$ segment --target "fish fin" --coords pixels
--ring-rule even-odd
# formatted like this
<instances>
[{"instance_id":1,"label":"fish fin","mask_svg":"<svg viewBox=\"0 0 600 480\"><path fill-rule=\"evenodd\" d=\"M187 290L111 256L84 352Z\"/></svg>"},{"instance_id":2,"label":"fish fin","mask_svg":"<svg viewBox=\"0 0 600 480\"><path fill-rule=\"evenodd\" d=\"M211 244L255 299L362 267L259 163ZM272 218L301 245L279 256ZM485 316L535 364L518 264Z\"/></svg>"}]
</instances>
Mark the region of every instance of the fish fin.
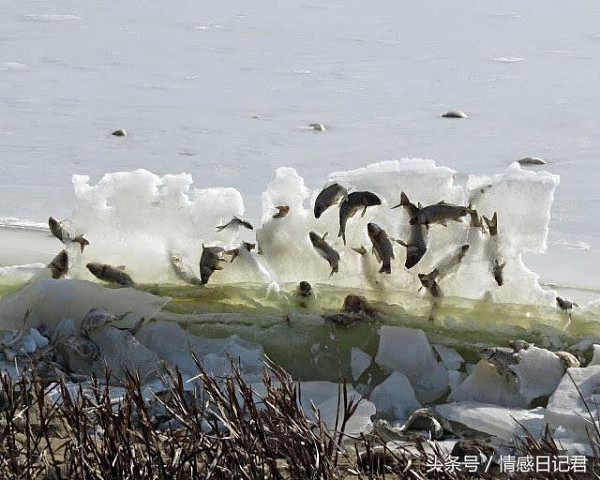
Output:
<instances>
[{"instance_id":1,"label":"fish fin","mask_svg":"<svg viewBox=\"0 0 600 480\"><path fill-rule=\"evenodd\" d=\"M342 235L342 237L344 245L346 245L346 239L345 232L343 232Z\"/></svg>"},{"instance_id":2,"label":"fish fin","mask_svg":"<svg viewBox=\"0 0 600 480\"><path fill-rule=\"evenodd\" d=\"M325 233L322 237L323 241L325 239L328 234L328 231L326 232Z\"/></svg>"},{"instance_id":3,"label":"fish fin","mask_svg":"<svg viewBox=\"0 0 600 480\"><path fill-rule=\"evenodd\" d=\"M361 255L363 255L367 253L365 248L362 244L359 248L352 247L352 251L353 250Z\"/></svg>"},{"instance_id":4,"label":"fish fin","mask_svg":"<svg viewBox=\"0 0 600 480\"><path fill-rule=\"evenodd\" d=\"M372 250L372 254L374 254L378 262L381 262L381 259L377 250L373 247Z\"/></svg>"},{"instance_id":5,"label":"fish fin","mask_svg":"<svg viewBox=\"0 0 600 480\"><path fill-rule=\"evenodd\" d=\"M367 209L367 206L364 206L363 210L361 214L361 218L364 217Z\"/></svg>"},{"instance_id":6,"label":"fish fin","mask_svg":"<svg viewBox=\"0 0 600 480\"><path fill-rule=\"evenodd\" d=\"M406 194L402 190L401 194L401 198L400 205L410 205L410 202Z\"/></svg>"},{"instance_id":7,"label":"fish fin","mask_svg":"<svg viewBox=\"0 0 600 480\"><path fill-rule=\"evenodd\" d=\"M338 268L337 267L333 267L330 273L330 274L329 278L331 278L333 274L338 272Z\"/></svg>"},{"instance_id":8,"label":"fish fin","mask_svg":"<svg viewBox=\"0 0 600 480\"><path fill-rule=\"evenodd\" d=\"M212 269L215 270L223 270L223 267L219 265L214 266Z\"/></svg>"},{"instance_id":9,"label":"fish fin","mask_svg":"<svg viewBox=\"0 0 600 480\"><path fill-rule=\"evenodd\" d=\"M217 226L216 228L218 232L219 230L219 232L226 228L226 225L220 225L222 226Z\"/></svg>"},{"instance_id":10,"label":"fish fin","mask_svg":"<svg viewBox=\"0 0 600 480\"><path fill-rule=\"evenodd\" d=\"M447 227L447 223L446 220L440 220L438 223L443 226L446 227Z\"/></svg>"},{"instance_id":11,"label":"fish fin","mask_svg":"<svg viewBox=\"0 0 600 480\"><path fill-rule=\"evenodd\" d=\"M396 240L396 242L406 248L408 248L408 244L406 243L402 240Z\"/></svg>"},{"instance_id":12,"label":"fish fin","mask_svg":"<svg viewBox=\"0 0 600 480\"><path fill-rule=\"evenodd\" d=\"M391 208L391 209L395 209L403 205L401 203L396 205L392 207Z\"/></svg>"},{"instance_id":13,"label":"fish fin","mask_svg":"<svg viewBox=\"0 0 600 480\"><path fill-rule=\"evenodd\" d=\"M422 209L423 207L421 203L419 201L417 204L418 209Z\"/></svg>"},{"instance_id":14,"label":"fish fin","mask_svg":"<svg viewBox=\"0 0 600 480\"><path fill-rule=\"evenodd\" d=\"M437 202L437 205L444 204L445 204L445 201L443 200L439 200L441 201Z\"/></svg>"}]
</instances>

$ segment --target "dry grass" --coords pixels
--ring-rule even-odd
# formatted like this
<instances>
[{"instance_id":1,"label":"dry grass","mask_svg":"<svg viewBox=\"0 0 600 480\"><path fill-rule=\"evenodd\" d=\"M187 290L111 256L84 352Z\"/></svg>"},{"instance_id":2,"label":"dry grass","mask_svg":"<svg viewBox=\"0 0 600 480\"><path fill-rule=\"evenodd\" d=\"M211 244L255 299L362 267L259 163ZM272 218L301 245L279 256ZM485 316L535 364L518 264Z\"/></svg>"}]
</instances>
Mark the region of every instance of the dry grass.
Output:
<instances>
[{"instance_id":1,"label":"dry grass","mask_svg":"<svg viewBox=\"0 0 600 480\"><path fill-rule=\"evenodd\" d=\"M416 451L389 449L379 436L368 435L352 438L344 432L359 403L349 398L345 383L339 384L338 413L335 429L327 428L312 405L314 419L307 416L300 402L300 387L280 366L266 363L262 379L264 393L259 396L244 379L239 369L234 364L231 376L219 378L209 375L195 356L198 372L197 380L201 387L194 391L186 390L180 373L163 364L165 389L149 402L137 375L132 372L120 381L126 392L117 399L108 383L111 374L107 369L105 379L90 378L92 395L70 394L64 379L52 385L60 390L62 403L52 402L48 396L49 384L32 370L15 381L3 376L0 382L0 479L196 479L333 479L352 478L363 479L382 478L439 479L498 478L496 474L471 475L465 472L430 472L433 456L443 463L446 453L437 445L416 439L414 444ZM558 452L548 432L543 439L526 438L521 446L529 452Z\"/></svg>"}]
</instances>

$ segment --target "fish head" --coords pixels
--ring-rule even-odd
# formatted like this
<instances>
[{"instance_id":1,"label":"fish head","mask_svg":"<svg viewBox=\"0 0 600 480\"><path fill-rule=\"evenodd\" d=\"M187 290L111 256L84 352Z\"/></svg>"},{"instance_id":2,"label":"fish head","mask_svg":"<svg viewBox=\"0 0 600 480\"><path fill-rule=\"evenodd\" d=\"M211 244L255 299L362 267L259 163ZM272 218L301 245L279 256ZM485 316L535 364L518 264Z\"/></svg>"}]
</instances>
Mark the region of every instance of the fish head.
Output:
<instances>
[{"instance_id":1,"label":"fish head","mask_svg":"<svg viewBox=\"0 0 600 480\"><path fill-rule=\"evenodd\" d=\"M86 268L93 274L95 275L100 274L101 271L103 266L102 264L94 262L91 262L86 264Z\"/></svg>"},{"instance_id":2,"label":"fish head","mask_svg":"<svg viewBox=\"0 0 600 480\"><path fill-rule=\"evenodd\" d=\"M318 234L313 231L310 231L309 233L309 237L313 246L314 246L318 245L321 240L322 242L322 239Z\"/></svg>"},{"instance_id":3,"label":"fish head","mask_svg":"<svg viewBox=\"0 0 600 480\"><path fill-rule=\"evenodd\" d=\"M377 224L373 223L368 223L367 228L367 230L369 237L374 237L378 236L381 231L381 229Z\"/></svg>"},{"instance_id":4,"label":"fish head","mask_svg":"<svg viewBox=\"0 0 600 480\"><path fill-rule=\"evenodd\" d=\"M312 287L310 283L306 281L301 281L298 286L298 292L303 296L309 296L312 291Z\"/></svg>"}]
</instances>

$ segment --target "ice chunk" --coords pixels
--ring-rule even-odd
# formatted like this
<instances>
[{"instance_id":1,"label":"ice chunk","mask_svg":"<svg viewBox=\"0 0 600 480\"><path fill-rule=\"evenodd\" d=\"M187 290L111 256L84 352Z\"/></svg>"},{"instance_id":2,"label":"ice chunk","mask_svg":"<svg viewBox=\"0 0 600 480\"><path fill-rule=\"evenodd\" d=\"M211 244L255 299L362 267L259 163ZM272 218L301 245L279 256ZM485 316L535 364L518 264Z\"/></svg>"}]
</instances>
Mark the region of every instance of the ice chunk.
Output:
<instances>
[{"instance_id":1,"label":"ice chunk","mask_svg":"<svg viewBox=\"0 0 600 480\"><path fill-rule=\"evenodd\" d=\"M555 353L533 346L519 352L520 359L518 363L508 367L519 377L519 391L521 395L528 403L535 398L542 396L549 395L555 390L565 373L565 369L559 357Z\"/></svg>"},{"instance_id":2,"label":"ice chunk","mask_svg":"<svg viewBox=\"0 0 600 480\"><path fill-rule=\"evenodd\" d=\"M280 167L262 195L262 226L256 225L256 240L264 256L248 251L213 274L210 283L259 282L320 282L341 286L367 288L383 293L393 299L400 292L413 292L420 287L417 274L428 272L458 246L468 242L471 248L453 277L441 280L441 288L446 295L480 299L486 292L496 302L549 304L554 301L554 294L541 288L534 273L528 270L521 260L522 252L544 251L551 204L558 177L544 172L523 170L516 163L495 177L470 177L466 186L455 182L455 171L424 159L404 159L373 164L351 171L331 173L324 184L335 181L354 191L368 190L381 198L381 205L369 207L364 216L356 214L348 220L346 229L347 245L339 237L339 209L333 205L318 219L314 218L312 205L321 188L312 192L294 169ZM169 263L170 253L176 254L196 275L202 244L236 249L242 240L253 241L251 231L234 227L217 232L215 227L243 214L244 206L239 191L227 188L194 190L190 174L159 176L145 170L106 174L96 185L86 176L73 176L77 205L72 219L77 233L85 233L91 244L83 254L74 255L70 275L92 279L83 265L91 259L114 265L126 265L135 282L179 282ZM366 227L369 222L375 222L393 239L408 240L411 227L405 209L389 210L398 203L402 189L412 202L427 205L443 201L464 205L472 202L479 212L490 217L498 211L500 233L491 250L489 236L484 236L467 222L452 222L446 227L434 225L428 230L428 250L416 269L404 269L405 249L393 241L395 254L390 275L380 274L378 262L370 252L360 256L353 248L371 249ZM311 230L323 235L328 232L327 243L340 254L339 272L330 277L330 267L311 245L308 234ZM506 262L503 287L497 285L491 272L494 256ZM272 219L276 206L290 206L288 216Z\"/></svg>"},{"instance_id":3,"label":"ice chunk","mask_svg":"<svg viewBox=\"0 0 600 480\"><path fill-rule=\"evenodd\" d=\"M593 366L600 365L600 345L596 344L593 344L593 355L591 360L587 366Z\"/></svg>"},{"instance_id":4,"label":"ice chunk","mask_svg":"<svg viewBox=\"0 0 600 480\"><path fill-rule=\"evenodd\" d=\"M343 400L340 394L340 404L338 410L338 394L340 386L336 383L321 381L313 382L301 382L301 403L308 418L315 419L311 406L311 401L319 412L321 420L326 424L329 429L334 429L336 422L336 417L339 413L340 423L343 412ZM362 398L360 394L350 387L348 387L348 399L352 401L360 401L358 408L346 427L346 433L353 435L369 432L372 428L372 423L371 418L376 412L376 406L371 402Z\"/></svg>"},{"instance_id":5,"label":"ice chunk","mask_svg":"<svg viewBox=\"0 0 600 480\"><path fill-rule=\"evenodd\" d=\"M191 356L191 352L195 353L208 370L222 375L231 374L231 362L239 363L242 373L257 373L261 371L264 359L262 347L241 339L236 335L220 339L209 339L197 337L184 330L177 324L170 322L156 321L146 325L136 334L139 341L156 354L173 366L177 365L182 371L190 375L195 375L197 371L196 365Z\"/></svg>"},{"instance_id":6,"label":"ice chunk","mask_svg":"<svg viewBox=\"0 0 600 480\"><path fill-rule=\"evenodd\" d=\"M199 261L202 244L217 244L222 247L233 248L239 244L237 228L228 228L218 233L215 227L227 223L234 216L242 216L244 209L241 195L236 189L228 188L192 189L192 177L188 174L158 176L146 170L141 169L136 171L105 174L96 185L91 185L89 176L73 175L76 203L72 222L80 232L85 234L90 243L83 254L75 258L71 269L73 273L91 279L83 266L91 259L114 265L126 265L133 279L139 283L177 281L170 267L169 254L174 253L180 256L186 263L196 268ZM210 281L218 283L225 272L219 270ZM227 274L231 275L236 268L235 262L229 266ZM238 274L238 281L243 280Z\"/></svg>"},{"instance_id":7,"label":"ice chunk","mask_svg":"<svg viewBox=\"0 0 600 480\"><path fill-rule=\"evenodd\" d=\"M143 383L149 376L157 371L159 367L159 359L156 354L151 351L147 348L127 331L108 326L102 329L95 331L90 334L90 338L97 343L101 350L102 354L102 359L106 361L113 375L118 379L123 379L126 372L130 372L139 371ZM93 371L100 377L104 372L104 366L103 362L95 362L93 365Z\"/></svg>"},{"instance_id":8,"label":"ice chunk","mask_svg":"<svg viewBox=\"0 0 600 480\"><path fill-rule=\"evenodd\" d=\"M519 252L544 252L546 248L546 242L550 217L550 209L553 199L554 191L558 185L560 180L559 176L543 171L534 171L521 168L519 164L515 162L509 166L505 172L491 177L470 176L467 184L471 197L478 191L484 190L471 205L481 214L491 218L495 211L498 216L498 227L499 233L507 250Z\"/></svg>"},{"instance_id":9,"label":"ice chunk","mask_svg":"<svg viewBox=\"0 0 600 480\"><path fill-rule=\"evenodd\" d=\"M370 364L372 360L371 356L362 351L361 349L353 347L351 350L351 367L352 375L353 379L357 380Z\"/></svg>"},{"instance_id":10,"label":"ice chunk","mask_svg":"<svg viewBox=\"0 0 600 480\"><path fill-rule=\"evenodd\" d=\"M545 409L539 407L532 410L517 408L508 408L495 405L473 402L438 404L436 409L445 419L460 423L472 429L510 441L515 436L525 436L524 430L519 426L518 422L530 431L535 438L539 438L542 433L545 423L544 417Z\"/></svg>"},{"instance_id":11,"label":"ice chunk","mask_svg":"<svg viewBox=\"0 0 600 480\"><path fill-rule=\"evenodd\" d=\"M396 420L403 421L407 419L413 411L421 407L421 405L416 398L414 390L408 378L403 374L398 372L394 372L383 382L374 388L369 396L369 400L374 404L379 414L384 416L391 417Z\"/></svg>"},{"instance_id":12,"label":"ice chunk","mask_svg":"<svg viewBox=\"0 0 600 480\"><path fill-rule=\"evenodd\" d=\"M520 395L518 382L514 379L499 374L497 370L487 361L481 360L475 367L470 375L458 386L453 391L453 397L456 402L476 401L476 402L515 407L519 406L523 407L527 406L528 401Z\"/></svg>"},{"instance_id":13,"label":"ice chunk","mask_svg":"<svg viewBox=\"0 0 600 480\"><path fill-rule=\"evenodd\" d=\"M600 383L600 366L590 366L583 368L569 368L556 389L550 398L547 406L546 421L554 426L562 426L573 431L576 436L583 441L589 439L585 428L590 428L594 431L594 422L599 420L598 415L599 405L594 404L592 397L599 391ZM591 418L587 408L586 403L591 412Z\"/></svg>"},{"instance_id":14,"label":"ice chunk","mask_svg":"<svg viewBox=\"0 0 600 480\"><path fill-rule=\"evenodd\" d=\"M30 308L29 326L37 329L41 324L51 329L65 318L76 319L78 323L91 308L103 308L115 314L121 314L132 311L123 321L122 326L133 327L138 320L143 317L149 319L155 315L169 299L165 297L161 297L129 288L107 288L92 282L77 280L62 279L58 280L50 279L40 279L26 285L16 292L5 297L0 300L0 329L20 329L26 311Z\"/></svg>"},{"instance_id":15,"label":"ice chunk","mask_svg":"<svg viewBox=\"0 0 600 480\"><path fill-rule=\"evenodd\" d=\"M434 344L433 347L439 356L441 360L448 370L459 370L464 362L464 360L460 354L453 349L446 347L442 345L438 345Z\"/></svg>"},{"instance_id":16,"label":"ice chunk","mask_svg":"<svg viewBox=\"0 0 600 480\"><path fill-rule=\"evenodd\" d=\"M405 327L389 326L383 326L380 331L380 342L376 359L377 363L404 374L409 378L416 392L417 398L423 402L430 402L440 397L449 387L448 375L444 365L436 361L433 350L425 334L422 330Z\"/></svg>"}]
</instances>

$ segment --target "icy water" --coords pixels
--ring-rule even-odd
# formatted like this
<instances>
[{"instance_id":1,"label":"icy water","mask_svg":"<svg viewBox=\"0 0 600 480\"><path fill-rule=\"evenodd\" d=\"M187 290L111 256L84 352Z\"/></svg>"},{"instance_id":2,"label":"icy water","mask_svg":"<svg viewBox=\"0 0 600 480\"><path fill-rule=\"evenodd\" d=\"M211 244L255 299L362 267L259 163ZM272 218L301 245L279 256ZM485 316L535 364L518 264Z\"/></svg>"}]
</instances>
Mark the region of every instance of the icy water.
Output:
<instances>
[{"instance_id":1,"label":"icy water","mask_svg":"<svg viewBox=\"0 0 600 480\"><path fill-rule=\"evenodd\" d=\"M360 167L372 162L404 157L430 158L457 171L457 176L501 173L512 161L527 156L540 156L549 162L543 169L561 176L555 192L546 255L526 254L526 265L540 274L542 282L593 289L567 292L574 298L588 300L600 297L595 289L600 287L600 214L597 210L600 148L595 140L600 99L597 94L600 5L592 2L445 2L413 3L315 2L177 2L177 6L136 1L114 8L103 5L8 0L2 5L3 27L0 36L0 135L2 171L0 194L0 215L6 225L45 221L49 215L70 217L75 204L71 174L89 174L94 184L104 173L145 168L157 174L190 172L196 188L233 187L242 192L246 217L259 219L262 193L278 166L293 166L313 190L322 186L329 172ZM3 265L48 261L49 251L36 260L37 244L32 246L13 231L1 231ZM470 115L466 120L441 119L440 113L457 108ZM327 132L314 132L300 127L319 121L328 126ZM109 133L123 127L131 134L119 139Z\"/></svg>"}]
</instances>

